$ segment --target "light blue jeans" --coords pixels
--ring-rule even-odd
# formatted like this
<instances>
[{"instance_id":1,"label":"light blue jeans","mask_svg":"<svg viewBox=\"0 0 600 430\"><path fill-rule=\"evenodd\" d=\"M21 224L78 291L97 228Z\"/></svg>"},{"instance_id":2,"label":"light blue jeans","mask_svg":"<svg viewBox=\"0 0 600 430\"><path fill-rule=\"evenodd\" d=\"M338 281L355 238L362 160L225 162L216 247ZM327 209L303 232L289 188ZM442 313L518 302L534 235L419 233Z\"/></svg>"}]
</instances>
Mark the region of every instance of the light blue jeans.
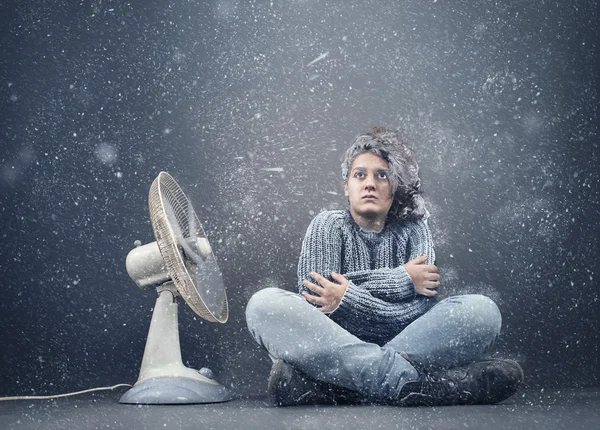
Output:
<instances>
[{"instance_id":1,"label":"light blue jeans","mask_svg":"<svg viewBox=\"0 0 600 430\"><path fill-rule=\"evenodd\" d=\"M266 288L253 295L246 308L246 317L249 330L258 343L268 351L272 358L282 359L313 378L360 392L369 398L385 400L396 398L404 383L419 379L418 371L399 353L404 351L411 360L426 367L453 368L482 359L492 348L501 330L501 314L496 304L484 295L463 295L446 298L413 322L384 346L365 342L348 332L297 294L277 288Z\"/></svg>"}]
</instances>

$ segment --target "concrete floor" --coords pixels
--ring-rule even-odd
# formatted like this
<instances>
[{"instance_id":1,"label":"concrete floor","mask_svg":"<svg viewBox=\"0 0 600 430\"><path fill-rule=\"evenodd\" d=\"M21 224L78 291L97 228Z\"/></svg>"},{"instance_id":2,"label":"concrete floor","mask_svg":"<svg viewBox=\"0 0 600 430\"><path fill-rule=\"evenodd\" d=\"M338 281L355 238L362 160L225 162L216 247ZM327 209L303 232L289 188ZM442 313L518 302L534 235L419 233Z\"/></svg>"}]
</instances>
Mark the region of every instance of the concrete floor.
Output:
<instances>
[{"instance_id":1,"label":"concrete floor","mask_svg":"<svg viewBox=\"0 0 600 430\"><path fill-rule=\"evenodd\" d=\"M112 392L95 393L54 400L36 400L0 402L0 429L42 429L46 430L91 429L337 429L492 429L504 430L531 429L593 429L600 430L600 388L576 389L558 391L526 390L500 404L489 406L469 406L402 408L386 406L307 406L276 408L269 405L264 397L245 398L219 404L172 406L134 406L118 404L118 400L124 389Z\"/></svg>"}]
</instances>

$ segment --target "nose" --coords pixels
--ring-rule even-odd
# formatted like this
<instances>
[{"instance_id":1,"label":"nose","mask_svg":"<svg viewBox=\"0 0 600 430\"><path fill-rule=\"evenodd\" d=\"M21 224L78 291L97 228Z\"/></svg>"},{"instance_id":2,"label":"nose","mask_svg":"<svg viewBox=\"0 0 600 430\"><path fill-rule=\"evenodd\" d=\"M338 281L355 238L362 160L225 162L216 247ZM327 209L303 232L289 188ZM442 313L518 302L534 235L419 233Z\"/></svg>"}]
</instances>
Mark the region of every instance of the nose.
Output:
<instances>
[{"instance_id":1,"label":"nose","mask_svg":"<svg viewBox=\"0 0 600 430\"><path fill-rule=\"evenodd\" d=\"M365 189L371 191L371 190L375 190L376 188L374 177L371 175L367 175L367 176L365 179L364 185Z\"/></svg>"}]
</instances>

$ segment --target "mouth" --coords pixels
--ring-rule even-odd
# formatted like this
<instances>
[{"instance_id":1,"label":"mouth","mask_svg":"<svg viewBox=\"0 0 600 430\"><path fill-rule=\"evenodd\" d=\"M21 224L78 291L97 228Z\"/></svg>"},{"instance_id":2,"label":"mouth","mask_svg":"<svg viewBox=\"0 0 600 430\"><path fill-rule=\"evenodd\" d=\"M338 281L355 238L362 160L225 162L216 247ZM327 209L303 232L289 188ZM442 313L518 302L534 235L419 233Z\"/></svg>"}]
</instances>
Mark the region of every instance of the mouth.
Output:
<instances>
[{"instance_id":1,"label":"mouth","mask_svg":"<svg viewBox=\"0 0 600 430\"><path fill-rule=\"evenodd\" d=\"M375 195L370 194L363 196L362 200L374 200L378 198Z\"/></svg>"}]
</instances>

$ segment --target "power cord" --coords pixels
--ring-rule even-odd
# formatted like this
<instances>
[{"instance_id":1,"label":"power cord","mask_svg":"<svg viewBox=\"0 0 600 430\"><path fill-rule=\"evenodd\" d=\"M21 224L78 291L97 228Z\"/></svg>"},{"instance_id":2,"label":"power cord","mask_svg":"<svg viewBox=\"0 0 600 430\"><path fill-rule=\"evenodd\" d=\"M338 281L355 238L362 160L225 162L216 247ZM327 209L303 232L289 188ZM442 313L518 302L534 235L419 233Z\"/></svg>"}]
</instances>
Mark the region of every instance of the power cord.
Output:
<instances>
[{"instance_id":1,"label":"power cord","mask_svg":"<svg viewBox=\"0 0 600 430\"><path fill-rule=\"evenodd\" d=\"M4 397L0 397L0 401L19 400L42 400L58 398L72 396L91 392L96 391L108 390L112 390L119 387L132 387L132 384L118 384L113 386L107 387L103 387L93 388L75 392L55 395L37 396L18 396Z\"/></svg>"}]
</instances>

